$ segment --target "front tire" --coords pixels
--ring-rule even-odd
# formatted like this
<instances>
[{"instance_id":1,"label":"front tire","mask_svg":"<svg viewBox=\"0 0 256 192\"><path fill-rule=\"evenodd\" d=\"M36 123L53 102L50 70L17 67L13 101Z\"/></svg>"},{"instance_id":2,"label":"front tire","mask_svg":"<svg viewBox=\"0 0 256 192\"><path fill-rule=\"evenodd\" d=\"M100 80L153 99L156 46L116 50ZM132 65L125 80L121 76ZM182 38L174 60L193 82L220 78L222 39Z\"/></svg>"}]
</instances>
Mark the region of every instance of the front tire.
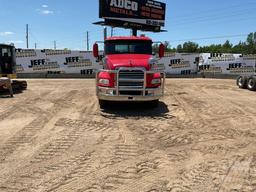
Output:
<instances>
[{"instance_id":1,"label":"front tire","mask_svg":"<svg viewBox=\"0 0 256 192\"><path fill-rule=\"evenodd\" d=\"M256 91L256 78L254 77L250 77L248 80L247 88L251 91Z\"/></svg>"},{"instance_id":2,"label":"front tire","mask_svg":"<svg viewBox=\"0 0 256 192\"><path fill-rule=\"evenodd\" d=\"M239 76L237 79L237 84L240 89L246 89L247 87L248 78L244 76Z\"/></svg>"},{"instance_id":3,"label":"front tire","mask_svg":"<svg viewBox=\"0 0 256 192\"><path fill-rule=\"evenodd\" d=\"M99 100L99 103L100 109L105 109L107 106L108 105L107 101L103 100Z\"/></svg>"},{"instance_id":4,"label":"front tire","mask_svg":"<svg viewBox=\"0 0 256 192\"><path fill-rule=\"evenodd\" d=\"M152 108L157 108L159 105L159 100L154 100L149 102L149 106Z\"/></svg>"}]
</instances>

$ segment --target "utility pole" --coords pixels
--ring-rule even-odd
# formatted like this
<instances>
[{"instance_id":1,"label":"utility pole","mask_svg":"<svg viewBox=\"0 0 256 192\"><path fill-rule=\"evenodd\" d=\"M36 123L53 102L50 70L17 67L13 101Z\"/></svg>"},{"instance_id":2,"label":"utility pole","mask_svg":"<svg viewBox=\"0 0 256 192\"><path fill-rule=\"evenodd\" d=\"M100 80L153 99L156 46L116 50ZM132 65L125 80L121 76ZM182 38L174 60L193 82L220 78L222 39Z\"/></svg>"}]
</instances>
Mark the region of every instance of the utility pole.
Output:
<instances>
[{"instance_id":1,"label":"utility pole","mask_svg":"<svg viewBox=\"0 0 256 192\"><path fill-rule=\"evenodd\" d=\"M111 37L113 37L113 27L111 27Z\"/></svg>"},{"instance_id":2,"label":"utility pole","mask_svg":"<svg viewBox=\"0 0 256 192\"><path fill-rule=\"evenodd\" d=\"M37 49L37 43L35 43L35 49Z\"/></svg>"},{"instance_id":3,"label":"utility pole","mask_svg":"<svg viewBox=\"0 0 256 192\"><path fill-rule=\"evenodd\" d=\"M29 27L27 23L26 25L26 46L28 50L29 46L29 31L28 27Z\"/></svg>"},{"instance_id":4,"label":"utility pole","mask_svg":"<svg viewBox=\"0 0 256 192\"><path fill-rule=\"evenodd\" d=\"M87 51L89 51L89 31L87 31Z\"/></svg>"},{"instance_id":5,"label":"utility pole","mask_svg":"<svg viewBox=\"0 0 256 192\"><path fill-rule=\"evenodd\" d=\"M56 39L54 42L54 48L56 51L57 46Z\"/></svg>"},{"instance_id":6,"label":"utility pole","mask_svg":"<svg viewBox=\"0 0 256 192\"><path fill-rule=\"evenodd\" d=\"M104 42L107 38L107 27L104 27Z\"/></svg>"}]
</instances>

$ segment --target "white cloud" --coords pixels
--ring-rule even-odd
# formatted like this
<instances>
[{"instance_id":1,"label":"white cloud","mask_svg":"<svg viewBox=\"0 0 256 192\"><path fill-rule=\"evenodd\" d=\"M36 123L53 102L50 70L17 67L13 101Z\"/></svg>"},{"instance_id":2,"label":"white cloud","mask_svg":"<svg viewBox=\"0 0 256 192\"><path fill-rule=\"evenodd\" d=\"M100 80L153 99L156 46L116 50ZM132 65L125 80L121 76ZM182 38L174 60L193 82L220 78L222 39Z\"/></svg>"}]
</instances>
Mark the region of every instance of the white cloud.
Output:
<instances>
[{"instance_id":1,"label":"white cloud","mask_svg":"<svg viewBox=\"0 0 256 192\"><path fill-rule=\"evenodd\" d=\"M49 15L54 14L54 11L42 9L37 9L36 11L40 13L38 14L45 15Z\"/></svg>"},{"instance_id":2,"label":"white cloud","mask_svg":"<svg viewBox=\"0 0 256 192\"><path fill-rule=\"evenodd\" d=\"M0 32L0 36L6 36L13 35L15 33L13 32Z\"/></svg>"},{"instance_id":3,"label":"white cloud","mask_svg":"<svg viewBox=\"0 0 256 192\"><path fill-rule=\"evenodd\" d=\"M48 8L49 6L45 4L41 6L43 7L41 8Z\"/></svg>"},{"instance_id":4,"label":"white cloud","mask_svg":"<svg viewBox=\"0 0 256 192\"><path fill-rule=\"evenodd\" d=\"M41 10L41 14L46 15L53 14L54 12L50 10Z\"/></svg>"}]
</instances>

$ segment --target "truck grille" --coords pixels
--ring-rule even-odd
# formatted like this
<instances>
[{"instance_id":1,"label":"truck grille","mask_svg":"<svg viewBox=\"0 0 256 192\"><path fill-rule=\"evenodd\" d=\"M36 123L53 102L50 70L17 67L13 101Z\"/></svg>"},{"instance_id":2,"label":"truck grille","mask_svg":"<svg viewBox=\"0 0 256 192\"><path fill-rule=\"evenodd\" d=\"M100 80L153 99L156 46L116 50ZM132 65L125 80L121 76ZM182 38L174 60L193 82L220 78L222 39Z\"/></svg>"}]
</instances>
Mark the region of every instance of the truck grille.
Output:
<instances>
[{"instance_id":1,"label":"truck grille","mask_svg":"<svg viewBox=\"0 0 256 192\"><path fill-rule=\"evenodd\" d=\"M142 70L120 70L119 73L119 85L120 95L142 95L143 93L144 92L139 90L144 88L144 71ZM138 88L138 92L137 90Z\"/></svg>"},{"instance_id":2,"label":"truck grille","mask_svg":"<svg viewBox=\"0 0 256 192\"><path fill-rule=\"evenodd\" d=\"M119 73L119 78L122 79L139 79L144 80L144 72L141 70L127 71L129 70L121 70Z\"/></svg>"},{"instance_id":3,"label":"truck grille","mask_svg":"<svg viewBox=\"0 0 256 192\"><path fill-rule=\"evenodd\" d=\"M133 71L127 70L120 70L119 75L119 87L134 87L143 88L144 82L144 71L140 70L131 70Z\"/></svg>"}]
</instances>

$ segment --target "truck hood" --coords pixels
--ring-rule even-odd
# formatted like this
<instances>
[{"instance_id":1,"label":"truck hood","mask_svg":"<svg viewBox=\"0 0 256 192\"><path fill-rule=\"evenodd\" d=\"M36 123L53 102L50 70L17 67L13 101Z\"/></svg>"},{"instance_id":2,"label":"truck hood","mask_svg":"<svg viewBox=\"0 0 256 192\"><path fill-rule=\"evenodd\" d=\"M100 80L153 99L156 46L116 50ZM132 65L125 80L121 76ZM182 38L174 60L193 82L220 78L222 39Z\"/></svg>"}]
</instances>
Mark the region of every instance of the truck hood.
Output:
<instances>
[{"instance_id":1,"label":"truck hood","mask_svg":"<svg viewBox=\"0 0 256 192\"><path fill-rule=\"evenodd\" d=\"M148 71L149 69L149 64L148 62L151 57L152 57L151 55L139 54L118 54L114 55L109 55L105 58L107 58L107 64L109 69L111 70L115 70L116 68L123 67L142 67L147 69Z\"/></svg>"}]
</instances>

